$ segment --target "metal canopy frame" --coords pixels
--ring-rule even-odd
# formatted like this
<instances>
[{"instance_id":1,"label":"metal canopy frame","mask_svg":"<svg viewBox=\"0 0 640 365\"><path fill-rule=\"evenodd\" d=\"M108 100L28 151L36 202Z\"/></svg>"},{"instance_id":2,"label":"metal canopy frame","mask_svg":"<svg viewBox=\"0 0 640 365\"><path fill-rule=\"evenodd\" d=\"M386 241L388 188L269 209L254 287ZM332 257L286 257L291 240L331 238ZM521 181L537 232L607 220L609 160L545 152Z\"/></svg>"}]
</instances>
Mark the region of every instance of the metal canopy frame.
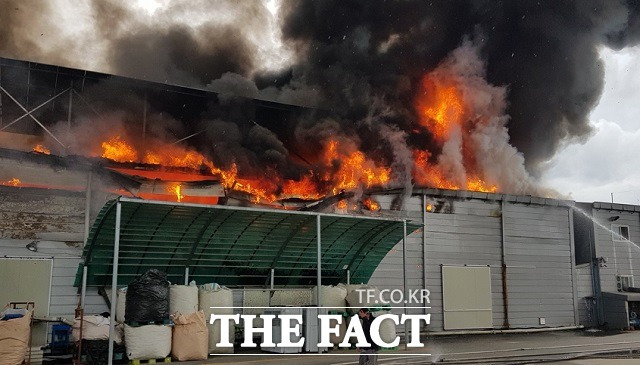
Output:
<instances>
[{"instance_id":1,"label":"metal canopy frame","mask_svg":"<svg viewBox=\"0 0 640 365\"><path fill-rule=\"evenodd\" d=\"M397 243L403 241L403 288L406 295L406 235L421 227L401 219L358 216L321 213L155 201L120 197L106 203L98 215L91 229L83 254L84 261L78 271L75 286L81 286L81 301L83 305L87 286L106 286L111 281L111 310L109 364L112 364L115 315L117 308L117 286L129 283L145 269L154 268L165 270L170 281L176 283L193 279L200 284L213 281L226 285L264 285L266 279L272 288L276 281L280 285L309 285L336 284L341 281L367 282L380 262ZM321 303L321 291L318 291L318 303Z\"/></svg>"}]
</instances>

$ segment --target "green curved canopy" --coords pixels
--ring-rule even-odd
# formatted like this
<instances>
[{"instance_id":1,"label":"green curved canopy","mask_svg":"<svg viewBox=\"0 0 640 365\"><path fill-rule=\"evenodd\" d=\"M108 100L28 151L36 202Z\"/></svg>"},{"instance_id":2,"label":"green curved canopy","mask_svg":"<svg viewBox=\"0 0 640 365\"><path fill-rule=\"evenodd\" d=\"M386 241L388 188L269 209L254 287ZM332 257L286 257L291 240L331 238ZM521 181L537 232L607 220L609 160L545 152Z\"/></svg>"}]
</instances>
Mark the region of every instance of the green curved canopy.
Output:
<instances>
[{"instance_id":1,"label":"green curved canopy","mask_svg":"<svg viewBox=\"0 0 640 365\"><path fill-rule=\"evenodd\" d=\"M116 220L116 203L120 201L121 207L118 284L125 285L148 269L155 268L166 272L171 282L180 283L184 281L185 267L189 267L189 279L200 283L215 282L225 285L267 285L271 269L274 269L274 285L311 285L316 283L317 259L317 216L321 218L321 263L323 284L334 284L346 281L346 270L349 268L352 282L367 282L382 259L403 237L403 220L293 211L162 202L124 198L107 202L92 226L82 257L88 268L87 285L94 286L109 285L111 281ZM407 235L421 227L414 224L407 224ZM80 267L76 280L76 287L81 281L82 271Z\"/></svg>"}]
</instances>

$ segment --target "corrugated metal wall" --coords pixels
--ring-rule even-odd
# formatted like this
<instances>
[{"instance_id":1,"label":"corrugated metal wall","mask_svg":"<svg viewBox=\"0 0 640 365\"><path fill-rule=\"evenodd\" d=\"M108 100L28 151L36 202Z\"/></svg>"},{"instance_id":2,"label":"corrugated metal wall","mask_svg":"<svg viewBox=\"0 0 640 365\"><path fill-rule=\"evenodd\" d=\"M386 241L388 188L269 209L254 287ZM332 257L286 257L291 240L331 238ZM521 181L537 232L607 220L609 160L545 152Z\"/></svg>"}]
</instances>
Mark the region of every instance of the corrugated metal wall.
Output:
<instances>
[{"instance_id":1,"label":"corrugated metal wall","mask_svg":"<svg viewBox=\"0 0 640 365\"><path fill-rule=\"evenodd\" d=\"M481 265L491 267L492 286L493 328L504 328L504 315L502 277L502 226L504 222L504 233L509 305L509 321L512 328L571 326L577 323L577 283L573 269L572 230L568 207L563 206L529 205L507 202L503 213L500 202L480 199L458 199L436 196L425 199L446 200L450 207L450 213L425 213L426 279L422 270L423 250L422 232L409 236L407 249L409 289L426 288L431 291L431 321L430 330L439 331L443 329L441 265ZM402 289L402 247L400 242L380 264L369 283L380 288ZM412 197L406 206L408 218L420 223L424 209L421 197ZM394 196L375 196L384 208L388 207ZM546 324L540 326L539 317L545 318Z\"/></svg>"},{"instance_id":2,"label":"corrugated metal wall","mask_svg":"<svg viewBox=\"0 0 640 365\"><path fill-rule=\"evenodd\" d=\"M621 210L603 209L592 209L594 219L601 225L594 224L595 245L596 257L605 257L608 261L605 267L600 267L601 290L604 292L617 292L616 275L630 275L634 276L634 286L640 286L640 276L635 275L636 272L640 273L640 248L629 242L614 240L610 230L612 225L629 225L630 240L633 242L640 242L640 212L634 212L622 211L622 206L617 204L612 205L617 207ZM609 221L615 217L619 217L616 221Z\"/></svg>"},{"instance_id":3,"label":"corrugated metal wall","mask_svg":"<svg viewBox=\"0 0 640 365\"><path fill-rule=\"evenodd\" d=\"M576 324L576 314L574 310L574 297L572 267L573 257L570 220L571 216L568 207L541 206L506 203L504 212L505 226L505 245L508 280L509 306L509 319L512 327L539 327L539 317L545 318L546 326L570 326Z\"/></svg>"}]
</instances>

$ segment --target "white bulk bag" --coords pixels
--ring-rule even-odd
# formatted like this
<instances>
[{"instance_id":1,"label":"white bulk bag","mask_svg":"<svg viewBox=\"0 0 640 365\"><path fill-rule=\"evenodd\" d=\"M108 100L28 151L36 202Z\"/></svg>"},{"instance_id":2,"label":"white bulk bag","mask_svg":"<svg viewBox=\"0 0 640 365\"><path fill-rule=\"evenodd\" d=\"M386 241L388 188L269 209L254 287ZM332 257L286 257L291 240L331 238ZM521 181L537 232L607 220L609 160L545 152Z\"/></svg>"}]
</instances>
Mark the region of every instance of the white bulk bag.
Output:
<instances>
[{"instance_id":1,"label":"white bulk bag","mask_svg":"<svg viewBox=\"0 0 640 365\"><path fill-rule=\"evenodd\" d=\"M170 355L172 343L172 330L170 326L160 325L146 325L138 327L132 327L125 324L125 340L127 356L130 360L143 360L164 358Z\"/></svg>"},{"instance_id":2,"label":"white bulk bag","mask_svg":"<svg viewBox=\"0 0 640 365\"><path fill-rule=\"evenodd\" d=\"M169 302L170 314L181 313L179 314L187 315L196 312L198 309L198 288L194 285L171 285L169 289Z\"/></svg>"},{"instance_id":3,"label":"white bulk bag","mask_svg":"<svg viewBox=\"0 0 640 365\"><path fill-rule=\"evenodd\" d=\"M86 340L109 340L109 327L110 319L99 315L85 315L83 321L83 325L82 338ZM80 332L79 334L81 321L80 318L76 318L72 327L72 336L74 341L79 341Z\"/></svg>"},{"instance_id":4,"label":"white bulk bag","mask_svg":"<svg viewBox=\"0 0 640 365\"><path fill-rule=\"evenodd\" d=\"M84 316L83 323L82 339L87 340L109 340L109 330L110 318L97 315L89 315ZM75 342L79 341L80 331L80 326L81 322L80 318L76 318L72 326L72 338ZM117 344L121 344L123 340L123 329L122 324L116 324L114 335L114 340Z\"/></svg>"},{"instance_id":5,"label":"white bulk bag","mask_svg":"<svg viewBox=\"0 0 640 365\"><path fill-rule=\"evenodd\" d=\"M204 312L206 322L208 323L212 314L233 314L233 295L231 290L225 287L218 286L217 284L207 284L200 286L199 294L199 309ZM218 320L212 324L208 324L209 337L209 353L234 353L233 347L228 348L216 346L221 340L220 331L220 321ZM230 341L233 342L235 334L235 325L231 322L229 330ZM210 308L212 307L219 307L217 308ZM220 307L227 307L225 308L218 308Z\"/></svg>"},{"instance_id":6,"label":"white bulk bag","mask_svg":"<svg viewBox=\"0 0 640 365\"><path fill-rule=\"evenodd\" d=\"M346 306L347 287L339 285L337 286L321 286L321 297L322 301L321 305L324 307L328 307L329 310L343 310ZM314 286L312 290L312 305L318 305L317 294L317 286Z\"/></svg>"}]
</instances>

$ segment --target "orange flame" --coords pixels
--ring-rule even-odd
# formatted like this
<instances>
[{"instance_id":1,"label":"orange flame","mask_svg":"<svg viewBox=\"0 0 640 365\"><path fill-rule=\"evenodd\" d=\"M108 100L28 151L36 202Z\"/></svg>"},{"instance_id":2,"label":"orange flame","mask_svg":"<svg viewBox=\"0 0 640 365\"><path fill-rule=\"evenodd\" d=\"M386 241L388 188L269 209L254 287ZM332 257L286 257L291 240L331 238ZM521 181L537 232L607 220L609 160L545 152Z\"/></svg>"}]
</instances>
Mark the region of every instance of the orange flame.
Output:
<instances>
[{"instance_id":1,"label":"orange flame","mask_svg":"<svg viewBox=\"0 0 640 365\"><path fill-rule=\"evenodd\" d=\"M337 204L337 208L339 209L343 209L343 210L348 208L348 204L346 200L340 200Z\"/></svg>"},{"instance_id":2,"label":"orange flame","mask_svg":"<svg viewBox=\"0 0 640 365\"><path fill-rule=\"evenodd\" d=\"M368 188L373 186L380 185L384 186L390 181L391 175L391 169L387 167L381 167L377 165L362 152L358 150L350 153L344 153L340 152L340 146L337 140L330 140L327 144L324 156L324 161L327 166L331 166L337 161L340 166L338 171L331 175L325 175L324 180L333 182L332 193L336 194L343 190L352 190L359 186L363 185Z\"/></svg>"},{"instance_id":3,"label":"orange flame","mask_svg":"<svg viewBox=\"0 0 640 365\"><path fill-rule=\"evenodd\" d=\"M12 179L2 182L1 185L10 186L18 187L21 183L20 179L16 178L12 178Z\"/></svg>"},{"instance_id":4,"label":"orange flame","mask_svg":"<svg viewBox=\"0 0 640 365\"><path fill-rule=\"evenodd\" d=\"M168 189L168 191L175 194L177 202L181 202L183 200L184 196L182 193L181 185L179 184L175 184L177 185L171 186Z\"/></svg>"},{"instance_id":5,"label":"orange flame","mask_svg":"<svg viewBox=\"0 0 640 365\"><path fill-rule=\"evenodd\" d=\"M458 90L455 85L443 85L442 81L438 81L428 76L422 80L422 97L418 99L417 104L418 113L421 117L420 121L423 126L427 127L432 134L440 141L447 138L453 124L461 124L464 113L464 108L461 94Z\"/></svg>"},{"instance_id":6,"label":"orange flame","mask_svg":"<svg viewBox=\"0 0 640 365\"><path fill-rule=\"evenodd\" d=\"M423 78L421 85L421 93L416 102L416 107L420 120L420 124L427 128L441 145L448 140L453 129L462 126L468 113L465 109L464 95L454 81L445 79L439 75L429 75ZM414 179L417 183L444 189L458 190L462 189L485 192L498 192L498 185L488 183L483 179L477 168L472 143L467 141L463 131L463 143L465 147L463 154L464 165L466 172L464 183L460 178L454 179L450 177L439 166L428 163L431 156L430 151L418 150L413 150L414 170Z\"/></svg>"},{"instance_id":7,"label":"orange flame","mask_svg":"<svg viewBox=\"0 0 640 365\"><path fill-rule=\"evenodd\" d=\"M33 149L32 151L35 152L44 154L49 155L51 154L51 151L42 145L41 144L37 144Z\"/></svg>"},{"instance_id":8,"label":"orange flame","mask_svg":"<svg viewBox=\"0 0 640 365\"><path fill-rule=\"evenodd\" d=\"M313 180L313 172L310 172L309 175L304 175L300 181L292 180L286 180L283 186L283 195L296 197L304 199L313 200L321 198L322 194L319 193L318 188L316 184Z\"/></svg>"},{"instance_id":9,"label":"orange flame","mask_svg":"<svg viewBox=\"0 0 640 365\"><path fill-rule=\"evenodd\" d=\"M374 200L370 198L367 198L362 201L362 203L365 208L373 212L379 211L380 209L380 204Z\"/></svg>"},{"instance_id":10,"label":"orange flame","mask_svg":"<svg viewBox=\"0 0 640 365\"><path fill-rule=\"evenodd\" d=\"M123 140L122 140L120 136L116 136L111 138L107 141L102 142L101 146L102 148L102 157L110 159L119 162L134 162L138 161L138 155L136 151L133 147Z\"/></svg>"}]
</instances>

